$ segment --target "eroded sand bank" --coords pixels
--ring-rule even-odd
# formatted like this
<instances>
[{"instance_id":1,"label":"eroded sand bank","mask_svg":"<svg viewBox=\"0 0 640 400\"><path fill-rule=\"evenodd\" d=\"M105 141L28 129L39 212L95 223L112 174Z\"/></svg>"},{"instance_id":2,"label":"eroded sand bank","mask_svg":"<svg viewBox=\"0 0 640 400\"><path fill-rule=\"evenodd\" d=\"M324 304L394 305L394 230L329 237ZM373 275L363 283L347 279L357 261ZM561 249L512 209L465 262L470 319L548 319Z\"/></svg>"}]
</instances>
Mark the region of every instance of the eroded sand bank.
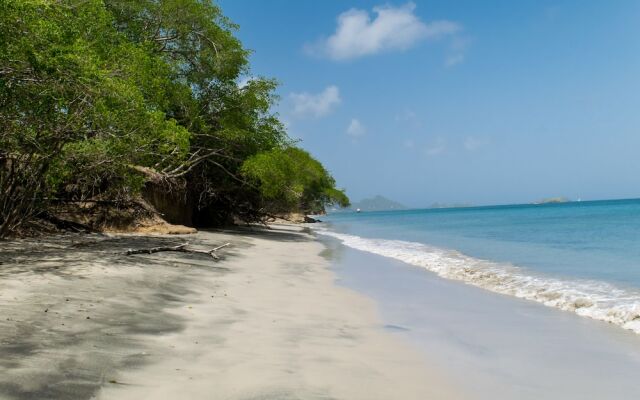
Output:
<instances>
[{"instance_id":1,"label":"eroded sand bank","mask_svg":"<svg viewBox=\"0 0 640 400\"><path fill-rule=\"evenodd\" d=\"M335 285L329 262L320 255L324 247L299 228L281 226L270 231L201 233L183 238L124 236L69 237L45 241L0 243L0 398L13 399L335 399L400 399L456 398L450 386L437 371L428 367L420 354L382 329L373 301ZM166 253L124 256L126 249L187 242L205 250L226 242L233 242L220 263L200 254Z\"/></svg>"}]
</instances>

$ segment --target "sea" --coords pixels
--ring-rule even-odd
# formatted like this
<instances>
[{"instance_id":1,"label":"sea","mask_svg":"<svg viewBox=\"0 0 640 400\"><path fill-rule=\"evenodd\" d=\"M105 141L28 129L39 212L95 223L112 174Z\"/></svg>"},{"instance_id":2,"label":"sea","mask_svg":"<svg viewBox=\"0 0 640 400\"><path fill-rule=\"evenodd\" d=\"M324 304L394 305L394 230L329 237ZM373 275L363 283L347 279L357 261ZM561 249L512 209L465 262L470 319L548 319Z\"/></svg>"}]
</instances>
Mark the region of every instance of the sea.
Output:
<instances>
[{"instance_id":1,"label":"sea","mask_svg":"<svg viewBox=\"0 0 640 400\"><path fill-rule=\"evenodd\" d=\"M607 322L640 334L640 199L626 200L589 201L546 204L505 205L461 208L400 210L396 211L330 213L322 218L323 222L314 228L319 234L332 237L354 249L394 259L449 280L455 280L493 292L516 297L577 314L584 317Z\"/></svg>"}]
</instances>

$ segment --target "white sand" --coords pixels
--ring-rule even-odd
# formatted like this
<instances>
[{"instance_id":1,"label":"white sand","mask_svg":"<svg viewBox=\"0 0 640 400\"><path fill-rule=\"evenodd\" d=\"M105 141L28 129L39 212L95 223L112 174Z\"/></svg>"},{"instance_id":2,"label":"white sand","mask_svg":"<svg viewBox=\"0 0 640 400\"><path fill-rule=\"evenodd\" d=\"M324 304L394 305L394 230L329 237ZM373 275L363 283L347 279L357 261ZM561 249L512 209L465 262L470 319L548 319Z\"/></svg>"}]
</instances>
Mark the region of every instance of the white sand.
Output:
<instances>
[{"instance_id":1,"label":"white sand","mask_svg":"<svg viewBox=\"0 0 640 400\"><path fill-rule=\"evenodd\" d=\"M164 356L159 362L139 370L123 372L120 380L127 385L111 385L100 391L99 399L387 399L404 399L453 398L451 390L411 349L382 330L373 304L370 300L334 284L334 276L328 269L328 262L319 255L324 248L305 234L291 232L301 236L278 240L251 238L252 247L243 251L243 255L224 263L231 273L200 281L193 304L173 312L188 316L187 328L180 333L155 337L156 347L166 349Z\"/></svg>"},{"instance_id":2,"label":"white sand","mask_svg":"<svg viewBox=\"0 0 640 400\"><path fill-rule=\"evenodd\" d=\"M156 244L156 239L125 238L122 243L84 246L78 254L65 250L66 243L52 247L34 259L22 260L22 251L5 247L0 286L0 394L1 399L160 399L457 399L453 389L434 368L428 368L422 355L382 327L373 301L337 285L328 261L321 256L324 247L299 229L291 226L249 235L199 232L195 237L170 240L188 240L196 246L208 249L229 240L234 246L225 250L226 260L216 263L204 256L174 253L122 257L123 248Z\"/></svg>"}]
</instances>

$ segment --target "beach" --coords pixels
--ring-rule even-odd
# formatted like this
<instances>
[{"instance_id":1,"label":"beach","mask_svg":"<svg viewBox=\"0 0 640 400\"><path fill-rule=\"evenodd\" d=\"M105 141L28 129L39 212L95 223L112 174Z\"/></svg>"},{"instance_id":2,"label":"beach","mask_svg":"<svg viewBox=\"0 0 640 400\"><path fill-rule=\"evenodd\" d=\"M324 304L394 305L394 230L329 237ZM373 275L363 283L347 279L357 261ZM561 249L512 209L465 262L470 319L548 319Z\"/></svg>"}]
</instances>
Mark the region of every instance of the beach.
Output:
<instances>
[{"instance_id":1,"label":"beach","mask_svg":"<svg viewBox=\"0 0 640 400\"><path fill-rule=\"evenodd\" d=\"M454 280L401 261L346 246L336 238L317 233L323 225L283 225L210 231L175 236L122 234L66 235L2 242L0 264L0 400L37 399L415 399L627 399L639 396L640 337L630 330L523 299L498 294ZM128 250L175 246L186 243L190 249L206 251L230 243L216 252L219 261L203 253L164 252L126 255Z\"/></svg>"},{"instance_id":2,"label":"beach","mask_svg":"<svg viewBox=\"0 0 640 400\"><path fill-rule=\"evenodd\" d=\"M344 246L334 238L321 239L335 255L334 269L341 285L354 289L376 301L387 330L413 346L452 383L465 399L476 400L509 399L533 400L538 399L561 400L608 399L625 400L640 397L640 336L616 325L587 318L530 301L493 293L458 281L440 278L436 274L406 263Z\"/></svg>"},{"instance_id":3,"label":"beach","mask_svg":"<svg viewBox=\"0 0 640 400\"><path fill-rule=\"evenodd\" d=\"M435 363L467 400L506 399L629 399L640 397L640 280L638 235L640 224L640 201L629 199L537 205L530 204L442 209L424 209L353 213L336 213L326 216L314 229L322 240L335 254L333 268L341 284L376 300L383 320L391 332L413 344L430 363Z\"/></svg>"},{"instance_id":4,"label":"beach","mask_svg":"<svg viewBox=\"0 0 640 400\"><path fill-rule=\"evenodd\" d=\"M332 254L303 227L282 225L267 229L203 232L187 236L74 235L0 243L0 399L19 399L391 399L464 398L438 367L407 341L385 328L374 300L338 284L331 268ZM202 254L166 252L126 256L127 249L175 245L186 242L194 248L207 250L228 242L232 245L220 251L220 262Z\"/></svg>"},{"instance_id":5,"label":"beach","mask_svg":"<svg viewBox=\"0 0 640 400\"><path fill-rule=\"evenodd\" d=\"M640 2L521 2L333 0L318 1L196 0L0 0L0 400L540 400L640 400L640 163L638 49Z\"/></svg>"}]
</instances>

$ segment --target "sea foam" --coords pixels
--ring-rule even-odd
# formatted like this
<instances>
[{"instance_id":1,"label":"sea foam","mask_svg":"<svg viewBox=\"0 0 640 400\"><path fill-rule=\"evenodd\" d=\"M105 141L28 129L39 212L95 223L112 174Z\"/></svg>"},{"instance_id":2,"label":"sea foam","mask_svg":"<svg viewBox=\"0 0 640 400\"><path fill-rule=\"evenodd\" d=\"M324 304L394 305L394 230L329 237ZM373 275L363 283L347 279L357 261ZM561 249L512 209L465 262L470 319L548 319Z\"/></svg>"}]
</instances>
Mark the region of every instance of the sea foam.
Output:
<instances>
[{"instance_id":1,"label":"sea foam","mask_svg":"<svg viewBox=\"0 0 640 400\"><path fill-rule=\"evenodd\" d=\"M534 274L527 270L513 265L488 261L471 257L456 251L438 248L420 243L396 240L373 239L335 232L318 227L317 233L339 239L343 244L352 248L399 260L412 265L424 268L444 278L460 281L498 293L538 302L550 307L573 312L582 316L611 323L640 334L640 291L620 288L605 282L581 280L566 280Z\"/></svg>"}]
</instances>

